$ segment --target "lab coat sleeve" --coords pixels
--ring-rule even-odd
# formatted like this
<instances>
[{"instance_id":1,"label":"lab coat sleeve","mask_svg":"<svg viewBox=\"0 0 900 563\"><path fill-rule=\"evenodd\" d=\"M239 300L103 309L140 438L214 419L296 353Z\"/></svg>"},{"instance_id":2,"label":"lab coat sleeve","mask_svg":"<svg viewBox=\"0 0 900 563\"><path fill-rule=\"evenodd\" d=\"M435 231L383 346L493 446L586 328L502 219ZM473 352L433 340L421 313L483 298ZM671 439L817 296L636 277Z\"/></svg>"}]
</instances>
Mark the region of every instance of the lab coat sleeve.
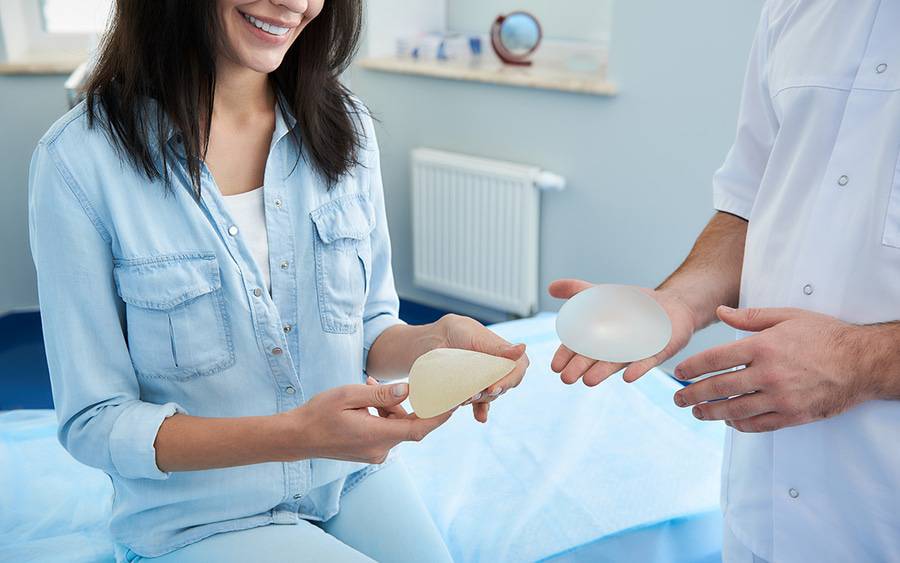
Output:
<instances>
[{"instance_id":1,"label":"lab coat sleeve","mask_svg":"<svg viewBox=\"0 0 900 563\"><path fill-rule=\"evenodd\" d=\"M380 155L372 119L364 109L359 109L359 117L362 122L365 147L363 159L366 173L369 178L369 197L375 213L375 227L371 235L371 273L367 298L364 311L364 366L367 365L368 353L375 341L385 329L403 323L399 318L399 300L395 287L391 263L391 245L387 222L384 193L380 162Z\"/></svg>"},{"instance_id":2,"label":"lab coat sleeve","mask_svg":"<svg viewBox=\"0 0 900 563\"><path fill-rule=\"evenodd\" d=\"M714 175L713 182L714 206L717 210L733 214L748 220L777 134L779 125L772 103L768 79L769 18L767 6L764 6L752 48L745 78L737 128L736 138L722 166Z\"/></svg>"},{"instance_id":3,"label":"lab coat sleeve","mask_svg":"<svg viewBox=\"0 0 900 563\"><path fill-rule=\"evenodd\" d=\"M127 347L124 329L124 307L116 292L113 275L112 237L78 183L62 162L54 146L41 141L32 158L29 179L29 223L31 247L36 269L45 345L59 427L58 439L76 460L114 475L130 479L164 479L169 476L157 468L154 445L157 430L166 418L184 410L176 404L157 405L141 401L139 387Z\"/></svg>"}]
</instances>

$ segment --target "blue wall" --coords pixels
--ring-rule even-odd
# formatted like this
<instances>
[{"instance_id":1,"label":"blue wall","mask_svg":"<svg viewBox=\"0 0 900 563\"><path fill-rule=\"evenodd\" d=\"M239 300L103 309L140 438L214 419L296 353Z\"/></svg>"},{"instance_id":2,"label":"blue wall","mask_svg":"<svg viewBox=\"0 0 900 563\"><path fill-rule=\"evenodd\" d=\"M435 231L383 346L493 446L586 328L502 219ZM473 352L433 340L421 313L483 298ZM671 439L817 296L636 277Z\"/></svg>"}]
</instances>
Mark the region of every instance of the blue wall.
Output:
<instances>
[{"instance_id":1,"label":"blue wall","mask_svg":"<svg viewBox=\"0 0 900 563\"><path fill-rule=\"evenodd\" d=\"M28 247L27 216L27 179L29 162L36 143L53 122L67 110L65 93L63 87L65 76L0 76L0 315L9 310L36 307L37 303L34 271Z\"/></svg>"},{"instance_id":2,"label":"blue wall","mask_svg":"<svg viewBox=\"0 0 900 563\"><path fill-rule=\"evenodd\" d=\"M612 9L611 77L620 85L620 96L605 98L388 74L356 69L352 75L352 86L378 117L389 218L395 250L395 276L403 297L441 303L447 300L412 286L409 186L409 152L414 147L425 146L538 165L566 176L571 184L565 192L545 195L543 205L541 284L569 276L598 281L656 285L679 264L712 212L710 179L732 143L745 64L761 6L759 1L698 0L691 2L617 0ZM692 350L729 338L730 332L718 326L696 340ZM554 310L560 303L544 295L541 307ZM592 0L570 0L575 4L590 4Z\"/></svg>"}]
</instances>

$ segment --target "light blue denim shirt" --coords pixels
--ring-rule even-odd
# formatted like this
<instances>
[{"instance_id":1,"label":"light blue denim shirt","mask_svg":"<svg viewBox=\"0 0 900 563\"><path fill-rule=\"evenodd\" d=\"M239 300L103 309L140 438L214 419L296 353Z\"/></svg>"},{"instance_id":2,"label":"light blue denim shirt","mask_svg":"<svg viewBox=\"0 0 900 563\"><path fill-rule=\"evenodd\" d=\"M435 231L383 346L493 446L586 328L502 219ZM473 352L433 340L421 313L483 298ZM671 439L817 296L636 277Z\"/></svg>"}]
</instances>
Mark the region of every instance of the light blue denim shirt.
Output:
<instances>
[{"instance_id":1,"label":"light blue denim shirt","mask_svg":"<svg viewBox=\"0 0 900 563\"><path fill-rule=\"evenodd\" d=\"M162 421L177 412L204 417L238 417L274 414L296 408L328 388L363 383L366 352L383 330L400 322L391 264L377 144L369 115L361 111L363 144L359 165L330 191L302 157L290 132L295 120L279 113L265 169L264 188L266 224L270 249L271 295L207 168L203 167L201 200L194 199L178 135L170 133L168 147L177 157L168 194L161 180L152 182L119 155L101 128L89 129L84 105L71 111L50 128L36 149L30 168L30 231L61 443L77 460L107 472L116 488L111 527L116 543L142 556L154 557L220 532L269 524L328 519L338 511L340 495L369 470L365 465L320 459L168 474L156 466L154 440Z\"/></svg>"}]
</instances>

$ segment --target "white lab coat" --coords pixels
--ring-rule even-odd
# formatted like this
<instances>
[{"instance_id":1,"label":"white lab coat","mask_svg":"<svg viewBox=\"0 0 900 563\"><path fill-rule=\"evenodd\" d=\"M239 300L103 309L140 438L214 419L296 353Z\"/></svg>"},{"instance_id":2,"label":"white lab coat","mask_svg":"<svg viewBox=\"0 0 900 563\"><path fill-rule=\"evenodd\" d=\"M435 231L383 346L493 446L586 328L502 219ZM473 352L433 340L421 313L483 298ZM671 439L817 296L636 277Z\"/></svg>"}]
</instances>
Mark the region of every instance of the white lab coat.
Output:
<instances>
[{"instance_id":1,"label":"white lab coat","mask_svg":"<svg viewBox=\"0 0 900 563\"><path fill-rule=\"evenodd\" d=\"M771 0L764 7L746 78L736 141L714 181L714 207L750 220L739 302L745 307L796 307L828 314L856 324L900 320L900 24L900 0ZM730 430L726 441L722 496L726 524L735 538L756 556L775 562L900 561L900 401L873 401L827 420L765 434L745 434Z\"/></svg>"}]
</instances>

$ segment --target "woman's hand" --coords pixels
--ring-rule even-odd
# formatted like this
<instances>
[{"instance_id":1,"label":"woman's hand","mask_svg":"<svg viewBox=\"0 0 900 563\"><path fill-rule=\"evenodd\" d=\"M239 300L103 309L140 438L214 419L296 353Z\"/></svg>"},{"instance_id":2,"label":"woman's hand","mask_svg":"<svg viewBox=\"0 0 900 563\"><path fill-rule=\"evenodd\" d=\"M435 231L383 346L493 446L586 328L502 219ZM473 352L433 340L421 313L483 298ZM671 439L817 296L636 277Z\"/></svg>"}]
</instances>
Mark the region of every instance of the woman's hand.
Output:
<instances>
[{"instance_id":1,"label":"woman's hand","mask_svg":"<svg viewBox=\"0 0 900 563\"><path fill-rule=\"evenodd\" d=\"M374 464L382 463L392 448L403 441L419 441L448 420L453 412L429 419L419 419L415 414L406 414L400 405L408 396L408 384L401 383L389 385L351 385L334 388L313 397L307 404L278 416L283 416L287 425L292 431L293 441L296 446L293 457L297 459L324 458ZM368 412L370 407L377 409L382 416L374 416Z\"/></svg>"},{"instance_id":2,"label":"woman's hand","mask_svg":"<svg viewBox=\"0 0 900 563\"><path fill-rule=\"evenodd\" d=\"M467 402L473 404L473 413L476 420L483 423L487 422L490 403L508 390L518 386L522 380L529 365L529 360L525 352L526 348L524 344L512 344L503 339L477 321L468 317L450 314L443 317L436 323L442 341L440 347L464 349L506 358L516 362L516 368L501 380L478 393Z\"/></svg>"},{"instance_id":3,"label":"woman's hand","mask_svg":"<svg viewBox=\"0 0 900 563\"><path fill-rule=\"evenodd\" d=\"M561 374L562 381L567 384L574 384L580 379L589 387L596 386L613 374L625 368L623 379L627 382L634 382L650 370L673 356L686 346L695 332L697 325L694 314L686 303L675 294L664 290L654 290L639 288L658 302L666 312L672 324L672 336L667 346L656 355L639 361L626 364L594 360L575 353L563 345L558 348L551 363L551 369L555 372ZM550 295L557 298L568 299L580 292L594 286L584 281L567 279L553 282L549 287Z\"/></svg>"}]
</instances>

